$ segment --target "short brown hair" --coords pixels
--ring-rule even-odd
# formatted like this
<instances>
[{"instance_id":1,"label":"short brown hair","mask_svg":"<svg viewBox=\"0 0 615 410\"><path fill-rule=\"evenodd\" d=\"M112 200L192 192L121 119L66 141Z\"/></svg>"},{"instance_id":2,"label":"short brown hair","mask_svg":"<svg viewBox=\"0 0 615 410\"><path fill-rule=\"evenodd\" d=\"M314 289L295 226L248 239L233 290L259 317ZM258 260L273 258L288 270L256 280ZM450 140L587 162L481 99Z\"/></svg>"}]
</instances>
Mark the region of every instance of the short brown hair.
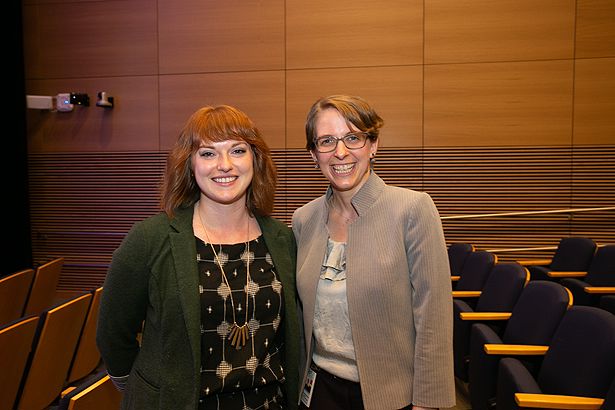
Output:
<instances>
[{"instance_id":1,"label":"short brown hair","mask_svg":"<svg viewBox=\"0 0 615 410\"><path fill-rule=\"evenodd\" d=\"M312 152L315 148L315 144L316 132L315 125L319 113L329 108L337 110L345 119L348 125L352 124L361 131L368 133L370 141L377 141L379 134L379 130L384 124L383 120L369 104L362 97L347 95L332 95L327 97L323 97L317 100L312 106L308 114L305 126L306 138L306 149Z\"/></svg>"},{"instance_id":2,"label":"short brown hair","mask_svg":"<svg viewBox=\"0 0 615 410\"><path fill-rule=\"evenodd\" d=\"M224 141L229 139L242 140L249 144L253 152L254 158L254 175L247 193L247 207L252 214L259 215L270 215L273 208L277 177L276 169L271 156L270 150L255 125L246 114L236 108L226 105L206 106L193 113L185 124L175 144L168 157L166 171L162 187L161 198L161 207L171 218L177 208L192 206L200 198L200 189L196 182L192 168L192 155L200 148L202 141L213 142Z\"/></svg>"}]
</instances>

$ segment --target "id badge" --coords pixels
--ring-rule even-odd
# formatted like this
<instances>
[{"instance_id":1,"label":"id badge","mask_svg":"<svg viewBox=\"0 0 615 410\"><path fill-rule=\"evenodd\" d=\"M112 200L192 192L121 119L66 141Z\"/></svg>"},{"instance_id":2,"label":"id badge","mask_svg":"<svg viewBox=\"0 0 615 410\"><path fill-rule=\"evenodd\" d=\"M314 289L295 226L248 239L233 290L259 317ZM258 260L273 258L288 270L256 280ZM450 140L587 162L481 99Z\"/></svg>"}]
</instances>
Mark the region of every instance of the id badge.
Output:
<instances>
[{"instance_id":1,"label":"id badge","mask_svg":"<svg viewBox=\"0 0 615 410\"><path fill-rule=\"evenodd\" d=\"M308 370L306 383L303 390L301 397L301 401L305 406L309 408L310 406L313 391L317 374L315 371L310 368Z\"/></svg>"}]
</instances>

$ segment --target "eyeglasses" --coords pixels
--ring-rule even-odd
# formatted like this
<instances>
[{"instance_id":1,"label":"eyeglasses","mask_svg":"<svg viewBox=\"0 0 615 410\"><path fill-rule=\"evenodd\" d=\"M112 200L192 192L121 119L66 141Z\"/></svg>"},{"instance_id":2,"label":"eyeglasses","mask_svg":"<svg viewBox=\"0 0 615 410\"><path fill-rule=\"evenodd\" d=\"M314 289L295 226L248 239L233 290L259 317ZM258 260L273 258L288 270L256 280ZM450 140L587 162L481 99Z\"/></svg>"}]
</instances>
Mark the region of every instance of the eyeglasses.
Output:
<instances>
[{"instance_id":1,"label":"eyeglasses","mask_svg":"<svg viewBox=\"0 0 615 410\"><path fill-rule=\"evenodd\" d=\"M356 132L347 134L342 137L324 136L316 138L314 142L316 147L316 150L321 153L326 153L334 151L337 147L338 142L342 141L346 148L350 150L360 149L364 147L369 136L368 132Z\"/></svg>"}]
</instances>

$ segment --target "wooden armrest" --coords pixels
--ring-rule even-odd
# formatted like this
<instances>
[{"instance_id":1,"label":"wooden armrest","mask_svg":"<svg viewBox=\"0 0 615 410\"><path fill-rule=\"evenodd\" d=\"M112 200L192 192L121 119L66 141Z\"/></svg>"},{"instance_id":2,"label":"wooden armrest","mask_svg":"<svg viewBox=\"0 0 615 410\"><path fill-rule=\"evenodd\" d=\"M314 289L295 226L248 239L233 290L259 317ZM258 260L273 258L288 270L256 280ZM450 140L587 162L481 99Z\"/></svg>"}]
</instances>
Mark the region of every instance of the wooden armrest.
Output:
<instances>
[{"instance_id":1,"label":"wooden armrest","mask_svg":"<svg viewBox=\"0 0 615 410\"><path fill-rule=\"evenodd\" d=\"M551 263L552 259L536 259L532 260L517 260L517 263L527 266L550 265L549 264Z\"/></svg>"},{"instance_id":2,"label":"wooden armrest","mask_svg":"<svg viewBox=\"0 0 615 410\"><path fill-rule=\"evenodd\" d=\"M452 295L455 299L455 297L461 298L466 297L478 297L480 296L482 292L480 291L452 291Z\"/></svg>"},{"instance_id":3,"label":"wooden armrest","mask_svg":"<svg viewBox=\"0 0 615 410\"><path fill-rule=\"evenodd\" d=\"M463 320L507 320L511 317L512 313L510 312L460 312L460 318Z\"/></svg>"},{"instance_id":4,"label":"wooden armrest","mask_svg":"<svg viewBox=\"0 0 615 410\"><path fill-rule=\"evenodd\" d=\"M597 410L601 408L604 402L604 399L587 397L556 395L523 393L515 393L515 400L519 406L523 407L557 409L578 410Z\"/></svg>"},{"instance_id":5,"label":"wooden armrest","mask_svg":"<svg viewBox=\"0 0 615 410\"><path fill-rule=\"evenodd\" d=\"M451 275L451 281L455 282L460 280L460 276L458 275Z\"/></svg>"},{"instance_id":6,"label":"wooden armrest","mask_svg":"<svg viewBox=\"0 0 615 410\"><path fill-rule=\"evenodd\" d=\"M582 271L549 271L551 272L547 272L548 276L555 278L576 277L583 277L587 276L588 272Z\"/></svg>"},{"instance_id":7,"label":"wooden armrest","mask_svg":"<svg viewBox=\"0 0 615 410\"><path fill-rule=\"evenodd\" d=\"M597 287L589 286L584 288L585 292L592 294L606 294L615 293L615 287L611 286L612 287Z\"/></svg>"},{"instance_id":8,"label":"wooden armrest","mask_svg":"<svg viewBox=\"0 0 615 410\"><path fill-rule=\"evenodd\" d=\"M538 345L523 345L501 344L484 344L484 350L487 354L494 355L545 355L548 350L548 346Z\"/></svg>"},{"instance_id":9,"label":"wooden armrest","mask_svg":"<svg viewBox=\"0 0 615 410\"><path fill-rule=\"evenodd\" d=\"M71 392L76 389L76 386L69 386L62 391L60 395L60 398L62 398Z\"/></svg>"}]
</instances>

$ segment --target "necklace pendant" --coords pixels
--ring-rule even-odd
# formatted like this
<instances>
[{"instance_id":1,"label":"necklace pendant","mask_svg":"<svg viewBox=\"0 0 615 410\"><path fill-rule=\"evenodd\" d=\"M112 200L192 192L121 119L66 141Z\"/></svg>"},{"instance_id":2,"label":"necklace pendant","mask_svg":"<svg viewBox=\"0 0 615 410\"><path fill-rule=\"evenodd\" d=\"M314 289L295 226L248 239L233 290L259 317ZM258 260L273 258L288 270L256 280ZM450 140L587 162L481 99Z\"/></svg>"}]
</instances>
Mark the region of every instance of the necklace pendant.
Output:
<instances>
[{"instance_id":1,"label":"necklace pendant","mask_svg":"<svg viewBox=\"0 0 615 410\"><path fill-rule=\"evenodd\" d=\"M231 342L231 346L238 350L245 346L246 342L248 338L248 330L247 323L239 327L235 322L230 331L228 338Z\"/></svg>"}]
</instances>

